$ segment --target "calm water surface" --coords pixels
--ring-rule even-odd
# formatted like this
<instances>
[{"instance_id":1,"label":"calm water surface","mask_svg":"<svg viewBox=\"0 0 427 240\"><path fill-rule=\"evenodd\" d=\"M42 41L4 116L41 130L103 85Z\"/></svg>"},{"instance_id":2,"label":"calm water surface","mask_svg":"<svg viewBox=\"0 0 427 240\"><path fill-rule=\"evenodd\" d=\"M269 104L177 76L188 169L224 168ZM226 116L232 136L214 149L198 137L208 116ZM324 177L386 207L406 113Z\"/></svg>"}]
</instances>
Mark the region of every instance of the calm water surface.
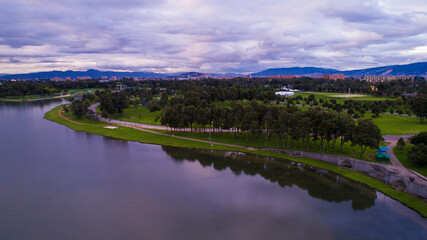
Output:
<instances>
[{"instance_id":1,"label":"calm water surface","mask_svg":"<svg viewBox=\"0 0 427 240\"><path fill-rule=\"evenodd\" d=\"M308 166L288 162L277 164L275 159L244 154L168 147L123 141L75 131L42 118L45 112L62 102L54 102L16 104L0 102L0 239L172 239L427 239L427 220L423 219L414 211L372 189L331 173Z\"/></svg>"}]
</instances>

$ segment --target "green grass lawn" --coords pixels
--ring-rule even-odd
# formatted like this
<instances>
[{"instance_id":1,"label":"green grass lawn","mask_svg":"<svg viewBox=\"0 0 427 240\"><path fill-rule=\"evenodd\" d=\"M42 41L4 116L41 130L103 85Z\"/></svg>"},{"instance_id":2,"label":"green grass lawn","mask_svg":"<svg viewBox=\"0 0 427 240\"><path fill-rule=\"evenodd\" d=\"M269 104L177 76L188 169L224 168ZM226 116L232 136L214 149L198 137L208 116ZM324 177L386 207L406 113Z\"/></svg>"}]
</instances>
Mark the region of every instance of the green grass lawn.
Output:
<instances>
[{"instance_id":1,"label":"green grass lawn","mask_svg":"<svg viewBox=\"0 0 427 240\"><path fill-rule=\"evenodd\" d=\"M146 106L138 105L136 109L134 106L132 106L125 110L121 116L115 116L114 119L131 122L147 124L154 125L161 125L160 121L161 119L161 111L154 112L150 112L148 108ZM98 108L97 111L101 111Z\"/></svg>"},{"instance_id":2,"label":"green grass lawn","mask_svg":"<svg viewBox=\"0 0 427 240\"><path fill-rule=\"evenodd\" d=\"M394 98L381 97L370 95L365 95L362 97L339 97L340 95L344 95L347 93L341 93L311 92L295 92L295 96L298 96L307 97L312 94L314 95L317 100L321 99L326 100L334 99L339 103L344 103L345 100L362 101L377 101L394 100ZM364 94L353 93L358 95L362 95Z\"/></svg>"},{"instance_id":3,"label":"green grass lawn","mask_svg":"<svg viewBox=\"0 0 427 240\"><path fill-rule=\"evenodd\" d=\"M427 130L427 121L420 125L419 119L415 117L402 116L389 114L380 114L378 118L373 119L374 123L380 128L383 135L399 135L416 134ZM372 114L367 112L363 118L370 118Z\"/></svg>"},{"instance_id":4,"label":"green grass lawn","mask_svg":"<svg viewBox=\"0 0 427 240\"><path fill-rule=\"evenodd\" d=\"M378 118L373 118L374 123L379 127L383 135L401 135L416 134L422 132L427 131L427 121L420 125L419 118L414 117L404 116L389 114L381 113ZM298 106L298 108L304 111L310 108L310 106ZM363 118L372 118L372 113L365 113Z\"/></svg>"},{"instance_id":5,"label":"green grass lawn","mask_svg":"<svg viewBox=\"0 0 427 240\"><path fill-rule=\"evenodd\" d=\"M193 148L199 148L230 151L237 151L279 158L290 158L286 155L275 152L259 150L257 151L250 151L245 148L240 148L217 145L210 146L210 144L175 138L155 134L124 127L120 127L114 130L110 129L106 129L103 125L95 126L81 125L69 122L59 117L57 113L62 106L58 106L45 114L44 118L71 128L75 130L121 139L146 143ZM350 170L344 169L332 164L316 160L302 157L302 158L292 159L292 161L300 162L334 172L348 178L365 184L399 201L418 212L424 217L427 217L427 210L426 203L406 193L395 190L381 181L360 173ZM275 161L275 164L281 165L280 161Z\"/></svg>"},{"instance_id":6,"label":"green grass lawn","mask_svg":"<svg viewBox=\"0 0 427 240\"><path fill-rule=\"evenodd\" d=\"M420 167L415 165L407 159L407 152L411 150L413 146L414 145L408 144L406 144L403 150L399 150L395 147L393 148L393 152L401 163L407 168L408 168L421 174L427 177L427 167Z\"/></svg>"}]
</instances>

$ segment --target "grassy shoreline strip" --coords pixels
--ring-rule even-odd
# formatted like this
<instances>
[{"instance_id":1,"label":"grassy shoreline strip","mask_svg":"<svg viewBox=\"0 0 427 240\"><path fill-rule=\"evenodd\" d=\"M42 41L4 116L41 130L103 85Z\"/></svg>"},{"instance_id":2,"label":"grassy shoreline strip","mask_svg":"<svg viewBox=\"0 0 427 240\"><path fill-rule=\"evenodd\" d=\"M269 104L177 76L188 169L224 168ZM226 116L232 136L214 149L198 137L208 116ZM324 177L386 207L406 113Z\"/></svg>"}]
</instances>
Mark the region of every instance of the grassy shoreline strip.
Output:
<instances>
[{"instance_id":1,"label":"grassy shoreline strip","mask_svg":"<svg viewBox=\"0 0 427 240\"><path fill-rule=\"evenodd\" d=\"M95 126L81 125L67 121L59 116L57 111L64 106L57 106L45 114L44 118L51 121L64 125L74 130L96 134L104 136L137 142L172 146L190 148L199 148L215 150L230 151L236 151L274 157L302 163L334 172L352 180L363 183L373 188L398 201L419 213L422 217L427 218L427 204L421 200L414 197L406 193L395 190L386 185L381 181L366 175L350 170L343 169L335 165L317 160L306 158L301 158L293 159L276 152L267 151L263 150L251 151L243 147L242 148L218 145L205 143L182 139L140 131L135 129L120 126L118 129L114 130L104 128L104 126Z\"/></svg>"}]
</instances>

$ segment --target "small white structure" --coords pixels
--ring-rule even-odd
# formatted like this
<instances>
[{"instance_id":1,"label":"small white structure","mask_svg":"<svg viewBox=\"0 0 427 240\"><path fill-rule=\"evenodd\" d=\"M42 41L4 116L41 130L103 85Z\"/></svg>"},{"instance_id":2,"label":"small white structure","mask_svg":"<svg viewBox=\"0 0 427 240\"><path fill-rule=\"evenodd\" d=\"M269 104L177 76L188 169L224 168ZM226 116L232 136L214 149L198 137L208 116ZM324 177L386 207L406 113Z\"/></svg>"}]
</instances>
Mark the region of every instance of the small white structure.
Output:
<instances>
[{"instance_id":1,"label":"small white structure","mask_svg":"<svg viewBox=\"0 0 427 240\"><path fill-rule=\"evenodd\" d=\"M103 128L112 129L118 129L118 127L114 126L106 126Z\"/></svg>"},{"instance_id":2,"label":"small white structure","mask_svg":"<svg viewBox=\"0 0 427 240\"><path fill-rule=\"evenodd\" d=\"M285 91L294 92L298 92L301 90L288 88L284 86L284 87L281 88L281 90Z\"/></svg>"},{"instance_id":3,"label":"small white structure","mask_svg":"<svg viewBox=\"0 0 427 240\"><path fill-rule=\"evenodd\" d=\"M282 96L286 97L293 96L294 96L294 92L290 91L279 91L274 94Z\"/></svg>"}]
</instances>

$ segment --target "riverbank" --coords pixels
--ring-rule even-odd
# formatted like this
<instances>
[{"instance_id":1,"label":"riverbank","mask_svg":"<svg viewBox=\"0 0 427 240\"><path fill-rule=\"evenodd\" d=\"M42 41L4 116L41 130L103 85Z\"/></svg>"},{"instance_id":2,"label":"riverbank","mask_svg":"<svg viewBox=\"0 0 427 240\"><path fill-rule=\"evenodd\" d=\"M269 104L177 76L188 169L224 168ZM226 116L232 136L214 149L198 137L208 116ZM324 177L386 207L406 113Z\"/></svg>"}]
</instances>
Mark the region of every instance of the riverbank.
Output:
<instances>
[{"instance_id":1,"label":"riverbank","mask_svg":"<svg viewBox=\"0 0 427 240\"><path fill-rule=\"evenodd\" d=\"M282 159L291 159L289 157L277 152L262 150L250 150L243 147L236 147L213 144L202 142L198 142L174 137L166 134L162 135L121 126L117 129L108 129L104 127L108 124L102 123L98 125L83 125L65 120L58 115L58 112L63 106L58 106L45 114L44 118L63 125L75 130L126 140L154 144L173 146L191 148L201 148L214 150L235 151L257 154L265 156L269 156ZM378 180L363 174L353 171L341 168L339 166L316 160L302 157L290 160L317 167L334 172L348 178L365 184L397 200L416 211L425 218L427 217L427 204L421 200L414 197L406 193L398 191Z\"/></svg>"},{"instance_id":2,"label":"riverbank","mask_svg":"<svg viewBox=\"0 0 427 240\"><path fill-rule=\"evenodd\" d=\"M63 95L51 97L34 98L24 99L10 99L0 98L0 101L9 102L31 102L38 101L49 100L56 99L65 98L77 95L75 94L65 94L67 95Z\"/></svg>"}]
</instances>

